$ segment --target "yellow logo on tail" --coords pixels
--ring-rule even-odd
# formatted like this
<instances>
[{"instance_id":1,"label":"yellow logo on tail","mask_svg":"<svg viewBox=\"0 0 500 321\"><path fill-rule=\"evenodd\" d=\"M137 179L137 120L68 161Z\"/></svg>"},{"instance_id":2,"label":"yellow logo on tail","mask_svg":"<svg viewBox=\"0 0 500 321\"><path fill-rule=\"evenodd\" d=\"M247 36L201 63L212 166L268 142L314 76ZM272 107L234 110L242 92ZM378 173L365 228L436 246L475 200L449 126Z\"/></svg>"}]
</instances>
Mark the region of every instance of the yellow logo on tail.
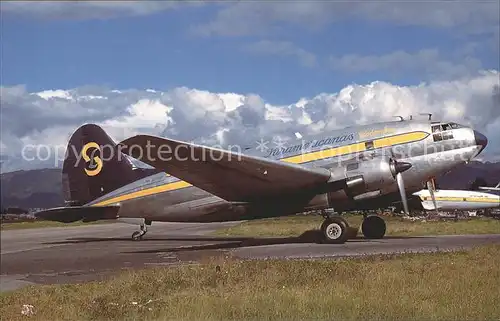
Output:
<instances>
[{"instance_id":1,"label":"yellow logo on tail","mask_svg":"<svg viewBox=\"0 0 500 321\"><path fill-rule=\"evenodd\" d=\"M102 169L103 165L103 163L100 157L96 156L94 156L91 163L89 167L94 168L90 170L86 168L84 169L87 175L90 176L94 176L99 174ZM82 149L81 151L81 155L87 164L91 159L87 154L88 149L93 148L95 148L101 152L100 146L96 143L94 142L90 142L86 144L85 144Z\"/></svg>"}]
</instances>

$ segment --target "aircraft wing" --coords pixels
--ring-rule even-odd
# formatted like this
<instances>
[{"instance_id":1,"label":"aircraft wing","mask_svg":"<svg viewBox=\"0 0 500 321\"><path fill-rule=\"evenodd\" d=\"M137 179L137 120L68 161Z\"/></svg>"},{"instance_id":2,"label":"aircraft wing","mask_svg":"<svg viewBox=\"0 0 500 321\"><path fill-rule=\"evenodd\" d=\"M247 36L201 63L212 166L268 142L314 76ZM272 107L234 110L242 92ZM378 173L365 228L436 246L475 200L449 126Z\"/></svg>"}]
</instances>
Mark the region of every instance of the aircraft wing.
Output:
<instances>
[{"instance_id":1,"label":"aircraft wing","mask_svg":"<svg viewBox=\"0 0 500 321\"><path fill-rule=\"evenodd\" d=\"M326 184L330 176L330 171L323 168L308 168L298 165L259 157L244 155L230 151L217 149L164 138L146 135L137 135L120 143L120 151L158 169L162 170L186 182L224 199L230 201L238 201L249 202L258 200L262 198L284 195L321 187Z\"/></svg>"}]
</instances>

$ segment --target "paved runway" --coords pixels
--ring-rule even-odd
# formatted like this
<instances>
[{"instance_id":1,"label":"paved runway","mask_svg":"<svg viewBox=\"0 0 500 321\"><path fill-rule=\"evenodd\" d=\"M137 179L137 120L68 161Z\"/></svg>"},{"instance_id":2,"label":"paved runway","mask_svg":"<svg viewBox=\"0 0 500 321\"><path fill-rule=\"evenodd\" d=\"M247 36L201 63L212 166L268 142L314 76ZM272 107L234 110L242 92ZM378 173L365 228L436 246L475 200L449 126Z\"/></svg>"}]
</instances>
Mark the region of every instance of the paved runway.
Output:
<instances>
[{"instance_id":1,"label":"paved runway","mask_svg":"<svg viewBox=\"0 0 500 321\"><path fill-rule=\"evenodd\" d=\"M143 241L134 242L129 239L136 226L120 223L54 228L42 228L6 231L1 231L1 290L5 291L34 283L71 283L105 278L123 269L150 266L196 262L206 257L226 255L247 259L278 258L326 258L400 252L427 252L439 250L454 250L482 244L500 243L500 235L481 235L426 237L395 237L376 240L353 239L342 245L318 244L316 232L306 232L302 237L276 238L227 238L205 236L211 232L238 223L214 223L206 224L188 223L154 223Z\"/></svg>"}]
</instances>

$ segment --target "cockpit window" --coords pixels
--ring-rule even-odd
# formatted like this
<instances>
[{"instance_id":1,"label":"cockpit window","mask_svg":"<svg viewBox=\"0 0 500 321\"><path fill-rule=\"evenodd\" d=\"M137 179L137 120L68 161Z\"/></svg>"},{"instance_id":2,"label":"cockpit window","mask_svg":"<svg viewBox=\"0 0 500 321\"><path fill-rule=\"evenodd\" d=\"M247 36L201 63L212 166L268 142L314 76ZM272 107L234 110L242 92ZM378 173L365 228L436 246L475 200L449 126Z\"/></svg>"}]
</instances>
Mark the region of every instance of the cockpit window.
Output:
<instances>
[{"instance_id":1,"label":"cockpit window","mask_svg":"<svg viewBox=\"0 0 500 321\"><path fill-rule=\"evenodd\" d=\"M442 138L442 134L440 133L435 133L433 136L434 142L435 142L443 140Z\"/></svg>"},{"instance_id":2,"label":"cockpit window","mask_svg":"<svg viewBox=\"0 0 500 321\"><path fill-rule=\"evenodd\" d=\"M452 129L457 129L465 127L461 125L456 123L452 123L448 124L450 125Z\"/></svg>"},{"instance_id":3,"label":"cockpit window","mask_svg":"<svg viewBox=\"0 0 500 321\"><path fill-rule=\"evenodd\" d=\"M432 133L440 132L441 128L440 130L440 125L433 125L432 128Z\"/></svg>"},{"instance_id":4,"label":"cockpit window","mask_svg":"<svg viewBox=\"0 0 500 321\"><path fill-rule=\"evenodd\" d=\"M455 129L463 128L465 127L461 125L456 123L446 123L444 124L438 124L432 125L432 133L433 133L450 130Z\"/></svg>"},{"instance_id":5,"label":"cockpit window","mask_svg":"<svg viewBox=\"0 0 500 321\"><path fill-rule=\"evenodd\" d=\"M453 132L450 130L460 128L463 126L455 123L445 123L447 124L442 124L432 125L431 130L432 128L433 137L435 142L445 140L453 139Z\"/></svg>"},{"instance_id":6,"label":"cockpit window","mask_svg":"<svg viewBox=\"0 0 500 321\"><path fill-rule=\"evenodd\" d=\"M443 139L444 140L449 140L454 138L453 133L450 131L446 131L442 133Z\"/></svg>"},{"instance_id":7,"label":"cockpit window","mask_svg":"<svg viewBox=\"0 0 500 321\"><path fill-rule=\"evenodd\" d=\"M443 124L442 126L442 130L445 131L450 130L452 129L451 124Z\"/></svg>"}]
</instances>

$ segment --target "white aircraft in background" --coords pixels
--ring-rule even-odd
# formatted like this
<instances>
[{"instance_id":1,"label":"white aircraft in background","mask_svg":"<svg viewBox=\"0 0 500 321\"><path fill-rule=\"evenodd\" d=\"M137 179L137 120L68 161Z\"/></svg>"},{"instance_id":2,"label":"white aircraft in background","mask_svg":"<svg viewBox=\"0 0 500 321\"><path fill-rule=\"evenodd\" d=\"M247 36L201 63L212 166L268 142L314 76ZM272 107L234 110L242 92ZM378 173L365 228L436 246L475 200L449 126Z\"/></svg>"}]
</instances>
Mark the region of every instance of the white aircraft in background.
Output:
<instances>
[{"instance_id":1,"label":"white aircraft in background","mask_svg":"<svg viewBox=\"0 0 500 321\"><path fill-rule=\"evenodd\" d=\"M428 188L412 194L420 198L422 206L425 210L476 210L496 208L500 208L500 195L485 192L462 190L437 190L431 191ZM500 182L496 187L492 188L486 187L479 187L483 190L500 191Z\"/></svg>"}]
</instances>

